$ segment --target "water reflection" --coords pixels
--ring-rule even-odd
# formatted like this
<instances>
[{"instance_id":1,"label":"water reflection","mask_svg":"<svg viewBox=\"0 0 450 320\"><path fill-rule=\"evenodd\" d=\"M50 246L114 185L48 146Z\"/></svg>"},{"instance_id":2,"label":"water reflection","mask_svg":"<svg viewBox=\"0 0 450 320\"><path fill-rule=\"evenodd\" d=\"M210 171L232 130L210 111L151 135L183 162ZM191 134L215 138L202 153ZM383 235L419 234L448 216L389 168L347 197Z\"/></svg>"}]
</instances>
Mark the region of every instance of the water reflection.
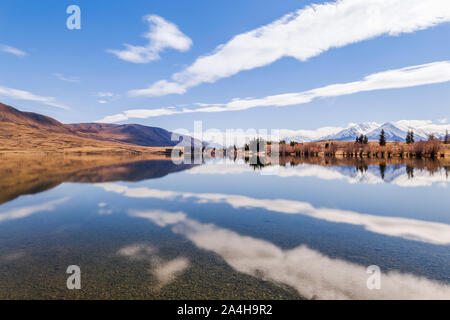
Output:
<instances>
[{"instance_id":1,"label":"water reflection","mask_svg":"<svg viewBox=\"0 0 450 320\"><path fill-rule=\"evenodd\" d=\"M286 214L297 214L336 223L343 223L361 226L367 230L375 233L412 240L441 245L446 245L450 244L450 225L443 223L433 222L396 217L389 217L379 216L343 210L327 208L316 208L309 203L294 200L253 198L245 196L229 194L201 193L181 192L144 188L132 188L118 184L108 183L97 185L106 191L112 192L133 198L148 198L168 200L186 199L188 198L195 199L199 204L208 203L225 203L236 209L242 208L243 209L256 208ZM181 218L181 214L169 216L173 219Z\"/></svg>"},{"instance_id":2,"label":"water reflection","mask_svg":"<svg viewBox=\"0 0 450 320\"><path fill-rule=\"evenodd\" d=\"M153 275L159 284L151 289L157 290L173 281L187 269L189 268L190 262L187 258L181 256L170 260L166 261L158 255L158 250L150 244L144 243L133 243L135 244L128 245L119 249L117 253L120 256L133 260L144 261L148 263L149 267L149 273Z\"/></svg>"},{"instance_id":3,"label":"water reflection","mask_svg":"<svg viewBox=\"0 0 450 320\"><path fill-rule=\"evenodd\" d=\"M10 210L2 211L0 209L0 223L10 220L14 220L18 219L25 218L36 213L47 211L51 211L56 210L57 206L65 202L70 198L66 197L61 199L50 201L43 203L29 206L25 206L14 208Z\"/></svg>"},{"instance_id":4,"label":"water reflection","mask_svg":"<svg viewBox=\"0 0 450 320\"><path fill-rule=\"evenodd\" d=\"M381 162L374 159L353 159L282 157L278 166L271 166L270 159L258 157L251 162L249 158L237 159L233 163L228 159L214 159L201 165L189 164L174 164L168 156L157 156L153 155L149 158L140 156L130 157L85 156L75 157L50 156L46 157L12 157L0 156L0 204L10 201L22 195L39 193L53 188L65 182L90 183L121 181L139 181L156 178L160 178L172 173L188 170L190 174L237 174L257 170L264 174L269 174L281 177L314 177L326 180L343 179L351 183L367 183L371 184L388 183L406 187L423 186L429 186L435 183L439 183L443 186L448 185L450 164L444 161L421 159L394 159Z\"/></svg>"},{"instance_id":5,"label":"water reflection","mask_svg":"<svg viewBox=\"0 0 450 320\"><path fill-rule=\"evenodd\" d=\"M14 199L22 195L39 193L53 188L65 182L89 183L115 181L138 181L163 177L171 173L182 171L193 167L194 165L183 164L179 165L174 164L168 156L152 155L148 157L138 156L133 157L101 156L74 156L66 157L62 156L32 157L14 157L0 156L0 204Z\"/></svg>"},{"instance_id":6,"label":"water reflection","mask_svg":"<svg viewBox=\"0 0 450 320\"><path fill-rule=\"evenodd\" d=\"M190 174L209 174L213 175L230 174L239 174L251 171L257 170L264 174L282 177L314 177L323 180L344 180L352 184L356 183L375 184L387 183L403 187L421 187L439 184L444 187L448 185L449 181L450 163L442 161L427 159L411 159L407 160L395 159L391 161L383 161L371 159L364 160L352 159L339 159L286 157L276 166L271 166L270 159L258 158L252 162L248 158L244 161L231 162L226 160L213 161L189 170Z\"/></svg>"},{"instance_id":7,"label":"water reflection","mask_svg":"<svg viewBox=\"0 0 450 320\"><path fill-rule=\"evenodd\" d=\"M380 290L368 290L366 285L367 275L365 267L339 259L332 259L303 245L289 250L284 250L267 241L247 236L243 236L233 231L218 227L213 224L204 224L189 218L182 212L173 213L160 210L147 210L145 211L130 211L131 216L150 220L161 227L171 226L173 232L184 236L201 249L212 251L219 255L231 266L237 271L267 280L292 286L304 297L312 299L450 299L450 286L424 278L398 272L390 272L381 275L382 283Z\"/></svg>"},{"instance_id":8,"label":"water reflection","mask_svg":"<svg viewBox=\"0 0 450 320\"><path fill-rule=\"evenodd\" d=\"M260 158L251 166L241 158L231 162L216 158L199 165L176 165L168 158L124 157L0 157L0 298L7 298L199 298L310 298L329 299L449 298L450 224L448 213L448 161L393 159L374 160L283 157L280 165L272 165L268 159ZM89 290L74 293L65 291L65 267L79 262L87 271ZM382 290L366 290L366 266L376 264L383 268Z\"/></svg>"}]
</instances>

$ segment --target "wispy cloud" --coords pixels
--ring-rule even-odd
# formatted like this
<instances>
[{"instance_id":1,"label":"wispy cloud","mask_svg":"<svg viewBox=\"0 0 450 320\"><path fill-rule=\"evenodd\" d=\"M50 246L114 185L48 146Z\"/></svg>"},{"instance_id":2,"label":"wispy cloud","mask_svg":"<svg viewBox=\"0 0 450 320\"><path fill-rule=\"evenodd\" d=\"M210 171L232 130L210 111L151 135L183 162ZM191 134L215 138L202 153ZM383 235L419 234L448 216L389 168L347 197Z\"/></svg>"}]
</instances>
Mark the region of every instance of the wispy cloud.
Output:
<instances>
[{"instance_id":1,"label":"wispy cloud","mask_svg":"<svg viewBox=\"0 0 450 320\"><path fill-rule=\"evenodd\" d=\"M11 210L5 211L0 212L0 222L24 218L39 212L46 211L52 211L60 204L65 202L70 199L66 197L61 199L55 200L40 204L22 207L16 208Z\"/></svg>"},{"instance_id":2,"label":"wispy cloud","mask_svg":"<svg viewBox=\"0 0 450 320\"><path fill-rule=\"evenodd\" d=\"M134 243L119 249L117 253L120 256L125 257L131 260L145 261L151 265L150 271L158 281L158 285L152 289L160 289L164 286L173 281L185 271L190 266L190 262L188 259L181 256L168 261L167 261L159 256L156 248L146 243ZM161 212L159 215L166 216L166 212Z\"/></svg>"},{"instance_id":3,"label":"wispy cloud","mask_svg":"<svg viewBox=\"0 0 450 320\"><path fill-rule=\"evenodd\" d=\"M103 119L96 121L102 123L113 123L118 122L125 121L131 118L142 119L167 115L171 115L181 113L184 111L178 111L174 109L170 108L158 108L156 109L143 109L127 110L122 113L104 117Z\"/></svg>"},{"instance_id":4,"label":"wispy cloud","mask_svg":"<svg viewBox=\"0 0 450 320\"><path fill-rule=\"evenodd\" d=\"M207 107L203 109L207 112L212 112L242 110L255 107L272 106L287 106L308 103L318 98L334 97L353 94L363 92L387 89L404 88L432 84L441 83L450 81L450 61L443 61L432 63L385 71L367 76L362 80L358 81L340 84L335 84L302 92L273 95L257 99L234 99L221 107Z\"/></svg>"},{"instance_id":5,"label":"wispy cloud","mask_svg":"<svg viewBox=\"0 0 450 320\"><path fill-rule=\"evenodd\" d=\"M3 52L7 53L12 54L19 57L23 57L27 55L27 53L21 50L11 46L5 45L0 45L0 51Z\"/></svg>"},{"instance_id":6,"label":"wispy cloud","mask_svg":"<svg viewBox=\"0 0 450 320\"><path fill-rule=\"evenodd\" d=\"M166 221L166 225L171 227L172 232L184 236L199 248L213 252L223 258L226 263L239 272L263 279L287 285L295 289L303 296L310 299L448 299L450 292L450 286L445 283L397 271L382 272L382 284L380 290L368 290L366 285L368 277L367 270L365 266L334 257L329 257L316 250L311 249L303 245L290 249L283 249L268 241L245 235L209 223L205 224L190 218L185 214L150 210L145 211L129 211L130 216L146 219L160 226L159 221ZM184 270L187 264L177 260L165 273L171 274L171 270Z\"/></svg>"},{"instance_id":7,"label":"wispy cloud","mask_svg":"<svg viewBox=\"0 0 450 320\"><path fill-rule=\"evenodd\" d=\"M268 65L284 57L292 57L301 61L305 61L332 48L337 48L386 34L392 36L422 30L450 20L450 2L446 0L408 0L339 0L339 1L310 6L284 16L278 20L249 32L237 35L228 42L217 47L213 53L200 57L191 65L180 72L173 75L171 81L159 81L145 89L133 90L128 93L133 96L159 96L172 93L177 94L183 94L189 88L204 83L212 83L220 79L232 76L240 72ZM137 60L142 56L129 54ZM133 46L127 52L133 52Z\"/></svg>"},{"instance_id":8,"label":"wispy cloud","mask_svg":"<svg viewBox=\"0 0 450 320\"><path fill-rule=\"evenodd\" d=\"M107 122L124 121L132 117L141 118L156 117L156 116L188 113L211 112L239 111L257 107L278 107L305 104L319 98L324 98L341 96L364 92L387 89L392 89L412 87L446 82L450 81L450 61L441 61L432 63L385 71L369 75L358 81L339 84L334 84L310 90L294 93L288 93L268 96L261 98L236 98L227 103L221 104L204 104L199 108L185 108L176 110L166 108L149 110L143 109L124 111L123 113L106 117L98 122Z\"/></svg>"},{"instance_id":9,"label":"wispy cloud","mask_svg":"<svg viewBox=\"0 0 450 320\"><path fill-rule=\"evenodd\" d=\"M176 25L157 15L149 15L143 18L149 23L149 31L143 36L150 42L145 46L136 46L128 44L125 44L126 50L107 50L111 53L123 60L134 63L146 63L160 59L159 53L168 47L180 51L185 51L189 50L192 44L192 40L180 31Z\"/></svg>"},{"instance_id":10,"label":"wispy cloud","mask_svg":"<svg viewBox=\"0 0 450 320\"><path fill-rule=\"evenodd\" d=\"M319 165L303 164L299 164L294 167L290 166L278 166L275 171L273 166L268 166L261 169L261 173L270 172L270 174L283 178L292 177L314 177L323 180L344 180L351 184L381 184L388 183L400 187L420 187L438 185L445 187L450 184L445 169L441 168L431 174L431 173L425 170L415 170L413 179L407 172L404 167L394 168L387 172L385 178L382 177L378 166L369 166L366 172L361 172L356 168L350 169L347 167L327 167ZM190 169L185 173L196 175L223 175L240 174L255 171L250 166L243 161L230 163L225 160L203 164Z\"/></svg>"},{"instance_id":11,"label":"wispy cloud","mask_svg":"<svg viewBox=\"0 0 450 320\"><path fill-rule=\"evenodd\" d=\"M54 73L53 76L54 76L60 80L62 81L74 83L79 83L80 81L81 80L77 77L68 77L63 75L59 73Z\"/></svg>"},{"instance_id":12,"label":"wispy cloud","mask_svg":"<svg viewBox=\"0 0 450 320\"><path fill-rule=\"evenodd\" d=\"M13 99L21 100L38 102L43 103L50 106L68 110L71 108L62 104L56 102L54 97L45 97L39 96L27 91L0 86L0 96L1 96Z\"/></svg>"},{"instance_id":13,"label":"wispy cloud","mask_svg":"<svg viewBox=\"0 0 450 320\"><path fill-rule=\"evenodd\" d=\"M441 245L446 245L450 244L450 225L444 223L427 221L398 217L389 217L360 213L352 211L328 208L316 208L310 203L293 200L279 199L269 199L253 198L240 195L213 193L200 193L182 192L144 188L131 188L119 184L109 183L97 185L107 191L112 192L133 198L148 198L168 200L185 199L193 199L198 201L198 203L225 203L234 208L263 209L284 214L303 215L330 222L348 224L362 226L368 231L384 235L434 244ZM158 220L162 224L167 223L167 220ZM181 218L180 213L177 218Z\"/></svg>"},{"instance_id":14,"label":"wispy cloud","mask_svg":"<svg viewBox=\"0 0 450 320\"><path fill-rule=\"evenodd\" d=\"M97 95L99 97L108 97L110 98L116 96L114 93L108 92L98 92Z\"/></svg>"},{"instance_id":15,"label":"wispy cloud","mask_svg":"<svg viewBox=\"0 0 450 320\"><path fill-rule=\"evenodd\" d=\"M121 95L110 92L99 92L95 95L99 98L98 103L102 104L106 104L110 102L116 100L121 97L119 96Z\"/></svg>"}]
</instances>

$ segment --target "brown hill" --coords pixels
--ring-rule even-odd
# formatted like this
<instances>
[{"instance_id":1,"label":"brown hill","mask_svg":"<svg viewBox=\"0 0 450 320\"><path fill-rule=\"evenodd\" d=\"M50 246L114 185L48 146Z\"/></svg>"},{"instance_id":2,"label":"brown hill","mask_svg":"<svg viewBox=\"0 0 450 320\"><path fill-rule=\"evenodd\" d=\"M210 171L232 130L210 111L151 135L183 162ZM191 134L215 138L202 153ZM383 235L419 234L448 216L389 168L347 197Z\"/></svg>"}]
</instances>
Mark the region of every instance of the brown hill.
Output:
<instances>
[{"instance_id":1,"label":"brown hill","mask_svg":"<svg viewBox=\"0 0 450 320\"><path fill-rule=\"evenodd\" d=\"M121 142L143 146L174 146L178 144L180 136L176 135L178 139L175 141L171 141L172 133L164 129L155 127L149 127L136 124L128 124L122 125L94 123L81 123L79 124L68 124L66 127L76 132L80 135L91 138L117 142Z\"/></svg>"},{"instance_id":2,"label":"brown hill","mask_svg":"<svg viewBox=\"0 0 450 320\"><path fill-rule=\"evenodd\" d=\"M10 106L0 103L0 123L6 123L12 125L16 125L44 131L62 133L69 134L73 134L74 132L67 128L63 124L52 118L42 115L36 113L28 112L23 112L16 109Z\"/></svg>"},{"instance_id":3,"label":"brown hill","mask_svg":"<svg viewBox=\"0 0 450 320\"><path fill-rule=\"evenodd\" d=\"M166 151L165 146L174 146L177 142L170 141L171 133L163 129L134 125L92 124L79 124L67 125L49 117L34 113L20 111L10 106L0 103L0 153L23 152L49 152L80 153L137 153L160 152Z\"/></svg>"}]
</instances>

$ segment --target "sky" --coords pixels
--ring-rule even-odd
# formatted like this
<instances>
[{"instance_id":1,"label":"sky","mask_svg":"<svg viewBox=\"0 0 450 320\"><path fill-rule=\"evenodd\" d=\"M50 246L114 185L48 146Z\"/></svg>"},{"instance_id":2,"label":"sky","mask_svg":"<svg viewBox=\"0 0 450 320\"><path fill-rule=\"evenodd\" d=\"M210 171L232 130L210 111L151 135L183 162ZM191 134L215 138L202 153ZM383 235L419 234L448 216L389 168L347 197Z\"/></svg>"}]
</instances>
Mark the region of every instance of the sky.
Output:
<instances>
[{"instance_id":1,"label":"sky","mask_svg":"<svg viewBox=\"0 0 450 320\"><path fill-rule=\"evenodd\" d=\"M345 126L349 123L398 121L403 119L430 120L436 123L448 123L450 117L450 2L446 0L348 0L332 1L254 0L236 1L214 0L177 1L113 0L53 1L1 0L0 5L0 100L21 110L42 113L65 123L90 122L138 123L172 130L182 128L193 131L194 121L203 120L203 129L314 129L327 126ZM77 5L80 10L80 29L69 29L67 23L73 12L67 13L67 7Z\"/></svg>"}]
</instances>

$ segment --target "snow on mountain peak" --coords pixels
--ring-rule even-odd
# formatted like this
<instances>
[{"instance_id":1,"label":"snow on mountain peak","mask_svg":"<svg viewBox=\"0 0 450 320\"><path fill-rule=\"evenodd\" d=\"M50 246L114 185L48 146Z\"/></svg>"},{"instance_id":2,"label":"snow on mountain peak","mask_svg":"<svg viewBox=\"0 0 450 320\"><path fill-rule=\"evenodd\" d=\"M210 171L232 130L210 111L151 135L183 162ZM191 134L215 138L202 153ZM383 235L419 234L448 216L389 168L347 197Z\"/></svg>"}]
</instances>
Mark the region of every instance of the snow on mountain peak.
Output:
<instances>
[{"instance_id":1,"label":"snow on mountain peak","mask_svg":"<svg viewBox=\"0 0 450 320\"><path fill-rule=\"evenodd\" d=\"M385 130L385 135L388 141L404 141L408 131L413 130L417 141L427 139L429 134L433 134L438 138L444 138L447 129L450 131L450 124L435 124L430 120L400 120L393 122L388 122L381 124L375 122L355 123L349 123L346 128L332 127L327 127L314 130L302 130L294 131L298 134L293 135L285 134L284 136L286 141L306 142L310 141L331 140L352 141L358 136L362 134L368 136L369 140L378 140L381 130Z\"/></svg>"}]
</instances>

